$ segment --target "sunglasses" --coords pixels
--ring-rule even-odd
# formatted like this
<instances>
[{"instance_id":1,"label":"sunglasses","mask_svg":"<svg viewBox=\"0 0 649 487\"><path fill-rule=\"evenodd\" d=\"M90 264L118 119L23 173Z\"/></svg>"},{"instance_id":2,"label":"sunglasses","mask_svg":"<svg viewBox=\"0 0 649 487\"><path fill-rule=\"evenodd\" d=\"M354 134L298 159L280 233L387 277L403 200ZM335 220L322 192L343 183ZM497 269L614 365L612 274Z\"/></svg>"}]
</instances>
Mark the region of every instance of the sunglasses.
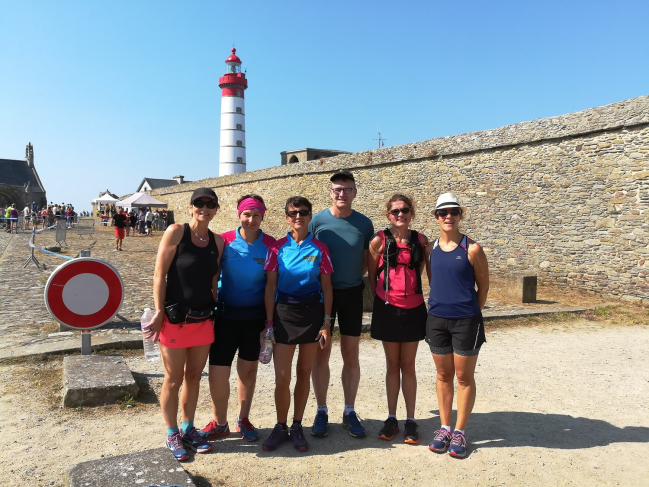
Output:
<instances>
[{"instance_id":1,"label":"sunglasses","mask_svg":"<svg viewBox=\"0 0 649 487\"><path fill-rule=\"evenodd\" d=\"M294 218L298 216L298 215L303 217L307 216L311 214L311 211L310 211L306 209L301 209L303 210L296 210L288 211L287 210L286 215L292 218Z\"/></svg>"},{"instance_id":2,"label":"sunglasses","mask_svg":"<svg viewBox=\"0 0 649 487\"><path fill-rule=\"evenodd\" d=\"M393 209L392 211L391 209L389 213L394 216L397 216L399 213L408 214L411 212L411 208L407 207L403 207L405 208Z\"/></svg>"},{"instance_id":3,"label":"sunglasses","mask_svg":"<svg viewBox=\"0 0 649 487\"><path fill-rule=\"evenodd\" d=\"M206 207L209 209L214 209L216 208L218 204L217 202L212 200L208 201L201 200L197 200L192 203L193 207L200 208Z\"/></svg>"},{"instance_id":4,"label":"sunglasses","mask_svg":"<svg viewBox=\"0 0 649 487\"><path fill-rule=\"evenodd\" d=\"M436 212L437 216L446 217L449 213L453 216L457 216L462 214L462 212L460 209L442 210L437 210Z\"/></svg>"}]
</instances>

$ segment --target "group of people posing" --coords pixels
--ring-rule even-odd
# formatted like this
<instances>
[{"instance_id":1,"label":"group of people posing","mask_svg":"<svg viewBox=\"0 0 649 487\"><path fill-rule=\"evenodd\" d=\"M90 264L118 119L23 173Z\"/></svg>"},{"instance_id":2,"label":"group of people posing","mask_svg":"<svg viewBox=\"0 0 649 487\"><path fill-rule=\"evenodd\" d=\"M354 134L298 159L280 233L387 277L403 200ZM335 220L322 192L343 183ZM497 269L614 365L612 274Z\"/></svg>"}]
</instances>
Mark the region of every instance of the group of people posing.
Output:
<instances>
[{"instance_id":1,"label":"group of people posing","mask_svg":"<svg viewBox=\"0 0 649 487\"><path fill-rule=\"evenodd\" d=\"M312 381L318 408L309 433L315 437L327 437L329 422L327 395L330 378L331 337L336 320L339 326L344 404L341 423L353 438L363 438L367 434L354 408L360 380L359 349L363 312L363 276L367 271L373 302L371 337L382 342L387 364L386 383L388 417L377 435L384 440L393 440L400 428L396 413L400 389L407 407L402 441L414 445L420 442L415 415L417 385L415 362L419 341L427 340L437 369L437 392L441 424L428 449L460 458L466 456L465 428L475 401L474 373L481 345L486 341L481 311L486 301L489 284L487 260L481 246L458 230L466 211L456 195L448 192L439 196L434 213L441 235L433 242L410 227L416 209L411 198L397 193L386 202L387 229L376 232L370 219L351 208L358 191L353 174L339 170L330 179L331 207L313 215L311 202L299 195L287 199L284 210L290 232L278 241L260 229L267 208L261 195L243 195L236 204L241 226L218 236L207 228L219 208L217 195L209 188L197 188L190 198L191 222L169 226L160 243L154 274L155 316L145 335L159 341L165 375L160 396L162 414L167 427L166 444L178 460L188 459L186 447L201 453L211 450L210 440L230 435L228 408L230 371L237 350L238 397L239 409L235 429L245 441L259 440L259 433L249 419L257 374L259 351L271 329L274 343L276 425L261 447L269 452L290 441L297 451L307 451L308 443L303 428L303 417ZM208 358L213 420L200 431L193 424L198 399L201 374ZM291 398L292 362L297 349L292 421L288 421ZM456 425L450 429L455 376L458 382ZM422 273L425 268L431 291L426 308L422 287ZM180 402L182 423L179 429L177 419Z\"/></svg>"}]
</instances>

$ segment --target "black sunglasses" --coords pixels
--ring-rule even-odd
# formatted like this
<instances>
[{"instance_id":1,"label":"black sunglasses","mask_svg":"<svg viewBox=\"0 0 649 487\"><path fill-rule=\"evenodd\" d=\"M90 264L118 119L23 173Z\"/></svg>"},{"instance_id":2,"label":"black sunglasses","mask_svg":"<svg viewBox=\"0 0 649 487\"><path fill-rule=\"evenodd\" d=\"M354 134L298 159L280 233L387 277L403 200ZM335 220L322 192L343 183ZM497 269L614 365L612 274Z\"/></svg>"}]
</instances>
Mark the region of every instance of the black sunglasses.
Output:
<instances>
[{"instance_id":1,"label":"black sunglasses","mask_svg":"<svg viewBox=\"0 0 649 487\"><path fill-rule=\"evenodd\" d=\"M400 213L407 214L409 214L412 208L406 207L403 208L396 209L390 210L390 212L389 213L395 216L396 216Z\"/></svg>"},{"instance_id":2,"label":"black sunglasses","mask_svg":"<svg viewBox=\"0 0 649 487\"><path fill-rule=\"evenodd\" d=\"M311 211L310 211L306 209L301 209L303 210L296 210L288 211L287 210L286 215L292 218L294 218L298 216L298 215L303 217L307 216L311 214Z\"/></svg>"},{"instance_id":3,"label":"black sunglasses","mask_svg":"<svg viewBox=\"0 0 649 487\"><path fill-rule=\"evenodd\" d=\"M462 211L459 209L454 209L456 208L450 210L446 210L442 209L436 211L437 216L446 217L449 213L453 216L457 216L462 214Z\"/></svg>"},{"instance_id":4,"label":"black sunglasses","mask_svg":"<svg viewBox=\"0 0 649 487\"><path fill-rule=\"evenodd\" d=\"M214 209L216 208L218 204L217 202L212 200L208 201L201 200L197 200L192 203L194 207L199 208L207 207L209 209Z\"/></svg>"}]
</instances>

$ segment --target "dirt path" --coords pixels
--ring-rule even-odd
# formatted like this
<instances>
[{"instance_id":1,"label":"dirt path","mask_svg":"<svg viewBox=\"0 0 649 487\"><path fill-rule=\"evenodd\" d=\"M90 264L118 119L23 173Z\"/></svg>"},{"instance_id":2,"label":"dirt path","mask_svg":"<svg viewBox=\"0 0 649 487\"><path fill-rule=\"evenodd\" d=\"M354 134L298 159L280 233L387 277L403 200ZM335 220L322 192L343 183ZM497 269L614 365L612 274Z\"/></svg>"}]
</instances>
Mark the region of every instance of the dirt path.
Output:
<instances>
[{"instance_id":1,"label":"dirt path","mask_svg":"<svg viewBox=\"0 0 649 487\"><path fill-rule=\"evenodd\" d=\"M438 425L433 362L423 342L416 357L419 382L417 415L422 442L419 446L404 445L399 436L392 442L380 441L375 435L387 415L384 387L385 364L381 345L369 339L361 343L362 379L356 407L370 436L362 440L351 439L338 423L331 424L329 437L321 440L310 439L310 451L299 455L288 443L272 454L262 452L260 443L248 444L234 436L213 443L213 453L197 456L184 465L199 485L383 485L423 483L445 485L647 485L649 448L649 325L617 326L581 320L569 322L487 331L487 342L480 356L477 374L478 398L466 433L470 444L469 457L462 461L431 453L426 447ZM138 381L153 388L133 408L108 407L59 410L60 358L39 362L2 365L0 384L0 430L5 441L0 457L3 486L62 485L62 474L76 462L161 446L165 432L155 399L162 379L160 364L145 363L137 353L128 359ZM274 423L272 367L261 366L252 417L265 439ZM338 345L334 344L330 398L330 419L338 422L342 409L342 391L339 379L341 364ZM211 420L206 376L204 380L196 422L200 427ZM315 402L312 394L307 407L306 424L314 418ZM231 401L230 423L236 418L235 402ZM404 420L404 405L400 399L398 417ZM236 382L232 376L232 400Z\"/></svg>"}]
</instances>

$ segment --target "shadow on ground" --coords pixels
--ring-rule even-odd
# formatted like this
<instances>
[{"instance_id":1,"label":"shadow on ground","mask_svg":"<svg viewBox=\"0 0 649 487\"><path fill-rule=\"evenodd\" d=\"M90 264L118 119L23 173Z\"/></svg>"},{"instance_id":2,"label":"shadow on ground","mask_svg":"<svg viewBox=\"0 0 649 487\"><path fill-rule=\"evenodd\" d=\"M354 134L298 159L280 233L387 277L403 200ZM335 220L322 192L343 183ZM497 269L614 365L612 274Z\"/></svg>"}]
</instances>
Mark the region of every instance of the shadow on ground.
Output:
<instances>
[{"instance_id":1,"label":"shadow on ground","mask_svg":"<svg viewBox=\"0 0 649 487\"><path fill-rule=\"evenodd\" d=\"M617 443L649 443L649 428L629 426L620 428L605 421L559 414L547 414L528 412L505 412L473 413L466 433L469 444L468 454L479 448L494 448L531 447L553 449L585 449ZM377 420L364 420L362 424L366 429L368 436L362 439L351 438L339 423L329 423L329 435L325 438L315 438L310 435L310 424L303 429L309 443L309 452L299 453L294 450L290 442L283 444L274 452L264 452L261 447L263 440L268 437L273 428L260 429L260 441L253 443L243 442L234 431L229 438L212 441L213 449L209 454L222 453L252 453L260 456L297 457L305 455L322 455L341 454L367 448L386 449L402 443L403 420L399 423L400 431L392 441L379 440L377 434L384 422ZM432 440L435 432L440 425L438 416L418 421L421 442L419 446L427 446Z\"/></svg>"}]
</instances>

